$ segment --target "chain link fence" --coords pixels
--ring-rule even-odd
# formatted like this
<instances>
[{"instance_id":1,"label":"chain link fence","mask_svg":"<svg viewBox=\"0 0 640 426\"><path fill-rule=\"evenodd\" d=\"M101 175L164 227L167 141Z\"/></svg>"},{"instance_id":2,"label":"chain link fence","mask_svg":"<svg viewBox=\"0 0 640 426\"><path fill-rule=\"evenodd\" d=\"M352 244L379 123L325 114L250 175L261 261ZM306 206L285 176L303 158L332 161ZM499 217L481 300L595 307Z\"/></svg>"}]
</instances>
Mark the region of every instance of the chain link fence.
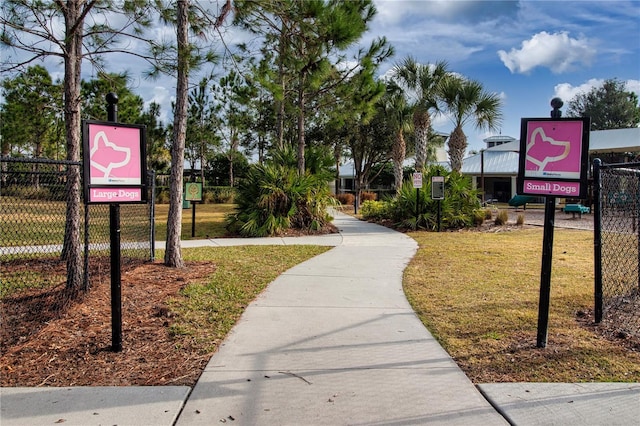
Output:
<instances>
[{"instance_id":1,"label":"chain link fence","mask_svg":"<svg viewBox=\"0 0 640 426\"><path fill-rule=\"evenodd\" d=\"M9 345L26 339L50 319L59 316L67 306L69 293L65 291L67 276L67 264L63 257L66 217L66 178L72 168L81 169L82 165L77 162L5 157L0 157L0 315L2 319L0 330L0 347L5 348ZM80 215L81 240L84 260L81 273L84 278L83 288L88 289L97 285L108 285L110 280L110 238L109 205L87 205L82 204ZM121 251L121 266L123 270L153 259L154 251L154 197L153 174L149 179L149 204L124 204L120 205Z\"/></svg>"},{"instance_id":2,"label":"chain link fence","mask_svg":"<svg viewBox=\"0 0 640 426\"><path fill-rule=\"evenodd\" d=\"M600 160L595 160L594 165L595 209L594 227L595 237L595 320L617 337L631 340L640 344L640 163L602 164Z\"/></svg>"}]
</instances>

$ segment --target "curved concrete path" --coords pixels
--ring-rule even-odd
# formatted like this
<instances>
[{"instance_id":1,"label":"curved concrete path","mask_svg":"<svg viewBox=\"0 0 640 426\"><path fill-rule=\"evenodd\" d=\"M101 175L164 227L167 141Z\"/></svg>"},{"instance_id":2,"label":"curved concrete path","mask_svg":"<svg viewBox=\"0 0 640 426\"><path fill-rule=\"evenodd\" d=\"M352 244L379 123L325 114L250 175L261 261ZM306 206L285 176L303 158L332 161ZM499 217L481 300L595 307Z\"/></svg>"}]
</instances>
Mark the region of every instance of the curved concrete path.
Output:
<instances>
[{"instance_id":1,"label":"curved concrete path","mask_svg":"<svg viewBox=\"0 0 640 426\"><path fill-rule=\"evenodd\" d=\"M263 294L248 307L243 316L204 371L179 418L178 425L231 423L246 425L443 424L451 425L490 424L508 424L491 406L422 325L407 302L402 289L403 270L417 250L416 242L401 233L338 214L335 223L341 231L342 241L340 245L289 270L274 281Z\"/></svg>"}]
</instances>

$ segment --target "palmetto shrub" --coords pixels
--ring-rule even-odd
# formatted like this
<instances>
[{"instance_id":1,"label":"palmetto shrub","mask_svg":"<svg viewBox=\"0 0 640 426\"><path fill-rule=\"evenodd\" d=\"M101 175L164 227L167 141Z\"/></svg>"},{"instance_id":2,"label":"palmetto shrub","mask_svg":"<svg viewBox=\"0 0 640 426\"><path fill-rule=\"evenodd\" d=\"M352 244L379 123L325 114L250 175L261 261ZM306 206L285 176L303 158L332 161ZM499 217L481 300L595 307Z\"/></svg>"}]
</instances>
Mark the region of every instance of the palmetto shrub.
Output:
<instances>
[{"instance_id":1,"label":"palmetto shrub","mask_svg":"<svg viewBox=\"0 0 640 426\"><path fill-rule=\"evenodd\" d=\"M439 166L430 166L423 174L423 189L417 191L413 186L411 181L405 181L400 191L394 199L382 202L387 204L385 209L379 206L371 210L373 216L367 217L363 209L363 217L367 219L380 220L380 211L385 212L387 219L391 219L397 226L414 230L420 229L435 230L438 226L438 203L440 203L441 219L441 227L447 229L458 229L474 225L480 208L480 202L478 198L478 191L471 188L471 182L469 178L456 172L450 172ZM445 176L445 199L440 201L431 199L431 176Z\"/></svg>"},{"instance_id":2,"label":"palmetto shrub","mask_svg":"<svg viewBox=\"0 0 640 426\"><path fill-rule=\"evenodd\" d=\"M327 178L320 175L307 174L300 176L295 168L285 165L252 165L248 174L237 187L235 200L237 205L236 211L227 217L227 228L230 232L249 237L258 237L278 235L290 229L312 231L319 230L328 224L330 218L327 212L327 206L335 204L329 190Z\"/></svg>"}]
</instances>

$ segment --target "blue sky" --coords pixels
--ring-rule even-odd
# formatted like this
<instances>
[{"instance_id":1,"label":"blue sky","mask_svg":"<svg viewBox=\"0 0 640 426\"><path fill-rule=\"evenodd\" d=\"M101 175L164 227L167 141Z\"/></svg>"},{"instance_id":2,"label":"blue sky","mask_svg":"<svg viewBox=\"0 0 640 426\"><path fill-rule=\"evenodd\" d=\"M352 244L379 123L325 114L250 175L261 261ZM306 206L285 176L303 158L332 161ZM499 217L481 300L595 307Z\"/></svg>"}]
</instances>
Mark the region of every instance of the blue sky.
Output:
<instances>
[{"instance_id":1,"label":"blue sky","mask_svg":"<svg viewBox=\"0 0 640 426\"><path fill-rule=\"evenodd\" d=\"M518 138L520 131L520 119L524 117L549 117L551 99L559 95L565 102L564 112L569 100L580 91L587 91L607 79L616 78L627 83L627 89L640 95L640 1L492 1L374 0L378 11L368 37L384 35L396 49L396 55L392 63L410 55L425 64L443 60L448 61L451 70L482 83L487 90L499 94L503 101L503 122L500 133ZM465 128L470 149L478 150L485 146L481 139L496 133L479 132L472 128ZM445 117L435 120L434 128L449 134L453 126Z\"/></svg>"},{"instance_id":2,"label":"blue sky","mask_svg":"<svg viewBox=\"0 0 640 426\"><path fill-rule=\"evenodd\" d=\"M607 79L616 78L627 84L627 89L640 95L640 1L543 1L373 0L378 12L361 42L364 48L376 37L385 36L395 49L395 56L381 67L380 74L385 74L396 64L409 55L422 63L432 63L443 60L448 62L451 70L482 83L486 89L499 95L503 102L503 120L501 128L495 132L482 132L470 127L465 127L470 151L484 148L483 138L500 133L518 138L520 133L520 119L524 117L549 117L551 98L558 96L567 102L580 91L587 91ZM150 80L142 78L149 65L130 56L110 55L106 58L110 72L130 72L132 89L148 103L155 101L162 105L163 121L167 122L175 92L175 80L168 78ZM248 36L236 29L226 28L226 44L248 40ZM445 116L434 119L435 129L448 134L454 126ZM49 59L45 63L55 79L63 76L62 66L56 59ZM154 37L172 37L173 30L158 25L154 30ZM90 79L96 75L87 62L83 64L83 78ZM222 1L199 0L201 4L215 9ZM198 83L198 77L192 75L192 84ZM138 47L134 42L130 47L134 51ZM3 55L12 54L4 49Z\"/></svg>"}]
</instances>

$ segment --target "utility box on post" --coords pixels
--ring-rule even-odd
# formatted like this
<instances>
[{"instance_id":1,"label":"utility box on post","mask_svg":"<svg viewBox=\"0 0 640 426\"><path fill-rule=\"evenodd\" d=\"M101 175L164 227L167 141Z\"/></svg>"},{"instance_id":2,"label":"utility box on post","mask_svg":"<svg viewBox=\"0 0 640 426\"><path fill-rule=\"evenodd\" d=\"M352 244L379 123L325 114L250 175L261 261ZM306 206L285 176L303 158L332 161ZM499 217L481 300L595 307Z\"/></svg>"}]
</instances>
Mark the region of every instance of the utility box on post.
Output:
<instances>
[{"instance_id":1,"label":"utility box on post","mask_svg":"<svg viewBox=\"0 0 640 426\"><path fill-rule=\"evenodd\" d=\"M432 196L432 200L443 200L445 193L445 187L444 176L432 176L431 188Z\"/></svg>"}]
</instances>

